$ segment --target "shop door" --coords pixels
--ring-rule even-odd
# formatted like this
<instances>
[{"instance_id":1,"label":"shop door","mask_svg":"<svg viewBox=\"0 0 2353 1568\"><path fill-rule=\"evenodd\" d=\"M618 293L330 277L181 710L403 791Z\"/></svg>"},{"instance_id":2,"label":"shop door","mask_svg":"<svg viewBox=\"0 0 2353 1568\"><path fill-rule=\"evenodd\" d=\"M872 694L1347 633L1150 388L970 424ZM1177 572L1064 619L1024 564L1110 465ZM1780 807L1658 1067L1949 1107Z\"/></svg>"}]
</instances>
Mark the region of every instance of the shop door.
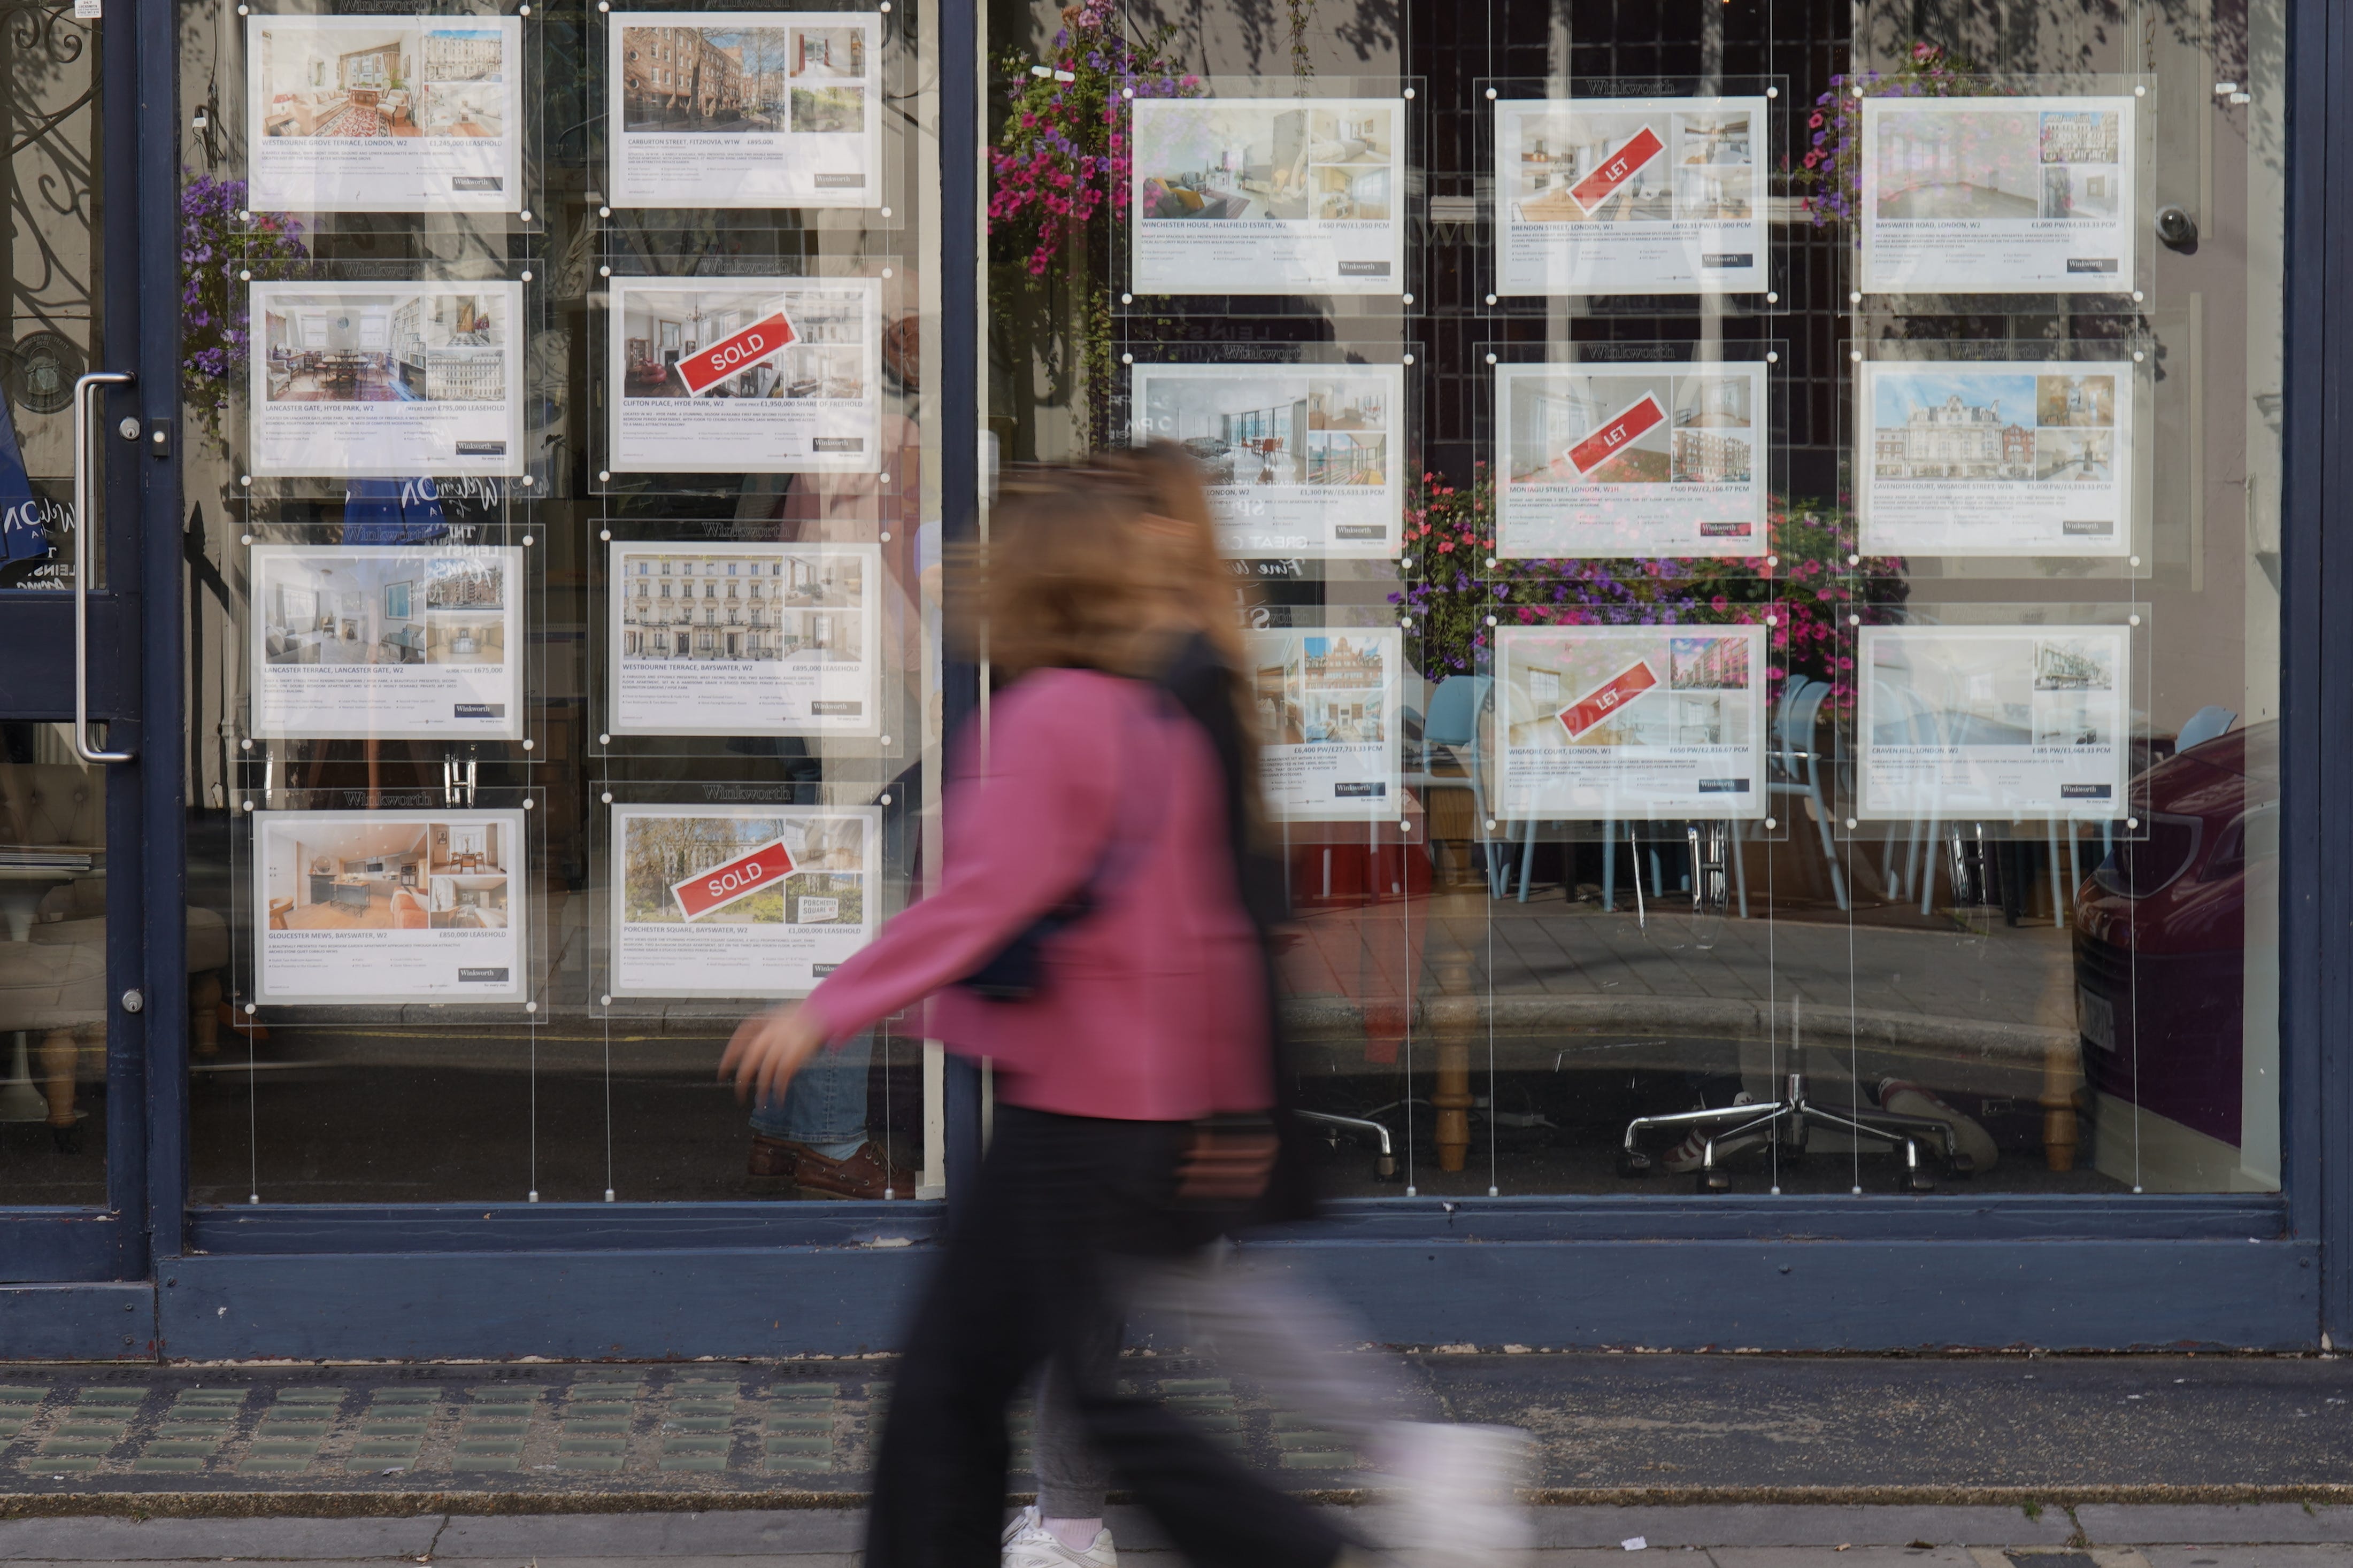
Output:
<instances>
[{"instance_id":1,"label":"shop door","mask_svg":"<svg viewBox=\"0 0 2353 1568\"><path fill-rule=\"evenodd\" d=\"M67 2L0 7L0 103L6 104L0 191L13 241L0 252L0 1283L137 1279L145 1272L146 1068L150 994L142 963L142 803L152 751L141 725L141 658L153 627L142 609L142 486L174 465L170 423L144 423L137 386L134 15L128 2ZM169 792L170 747L153 756Z\"/></svg>"}]
</instances>

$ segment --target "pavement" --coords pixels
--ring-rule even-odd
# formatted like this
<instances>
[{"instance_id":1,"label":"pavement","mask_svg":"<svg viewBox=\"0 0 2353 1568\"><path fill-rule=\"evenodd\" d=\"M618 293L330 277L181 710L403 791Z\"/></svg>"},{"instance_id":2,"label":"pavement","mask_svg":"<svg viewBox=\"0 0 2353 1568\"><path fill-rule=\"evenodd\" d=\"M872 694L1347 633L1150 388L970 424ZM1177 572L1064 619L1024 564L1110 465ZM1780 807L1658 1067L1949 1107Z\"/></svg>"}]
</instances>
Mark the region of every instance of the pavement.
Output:
<instances>
[{"instance_id":1,"label":"pavement","mask_svg":"<svg viewBox=\"0 0 2353 1568\"><path fill-rule=\"evenodd\" d=\"M2279 1504L2221 1507L2084 1505L2074 1507L1551 1507L1537 1509L1538 1549L1494 1555L1514 1568L2345 1568L2353 1559L2353 1508ZM19 1565L136 1563L173 1568L225 1563L436 1564L450 1568L686 1568L758 1562L791 1568L856 1568L862 1516L855 1508L491 1516L428 1510L391 1518L42 1518L0 1521L0 1562ZM1176 1568L1183 1559L1136 1510L1114 1507L1109 1520L1123 1559L1144 1568Z\"/></svg>"},{"instance_id":2,"label":"pavement","mask_svg":"<svg viewBox=\"0 0 2353 1568\"><path fill-rule=\"evenodd\" d=\"M2093 1531L2085 1509L2152 1506L2279 1505L2267 1530L2327 1517L2337 1535L2264 1536L2264 1541L2353 1541L2353 1359L2226 1355L1875 1357L1618 1354L1460 1345L1408 1353L1394 1402L1399 1417L1517 1426L1535 1437L1535 1499L1557 1521L1591 1520L1655 1508L1686 1522L1654 1541L1713 1546L1701 1507L1762 1506L1820 1534L1855 1507L1871 1518L1951 1518L1873 1544L2033 1544L2043 1538L2017 1521L2073 1510L2058 1539L2153 1544L2160 1538ZM889 1394L890 1358L640 1363L0 1366L0 1521L48 1516L267 1517L853 1511L861 1502ZM1348 1442L1262 1389L1180 1355L1130 1355L1122 1373L1137 1391L1166 1396L1278 1483L1335 1507L1363 1502L1367 1471ZM1555 1542L1556 1546L1611 1546L1643 1529ZM1016 1410L1017 1462L1027 1419Z\"/></svg>"}]
</instances>

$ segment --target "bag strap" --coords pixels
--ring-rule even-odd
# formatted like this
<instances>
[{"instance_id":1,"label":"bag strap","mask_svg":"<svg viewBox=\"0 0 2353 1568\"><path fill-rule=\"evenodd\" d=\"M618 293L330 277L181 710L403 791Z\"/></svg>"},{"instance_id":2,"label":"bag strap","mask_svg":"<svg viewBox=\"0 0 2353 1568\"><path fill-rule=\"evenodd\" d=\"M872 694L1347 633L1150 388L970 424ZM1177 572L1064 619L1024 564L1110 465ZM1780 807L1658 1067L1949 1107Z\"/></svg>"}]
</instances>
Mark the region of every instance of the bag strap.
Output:
<instances>
[{"instance_id":1,"label":"bag strap","mask_svg":"<svg viewBox=\"0 0 2353 1568\"><path fill-rule=\"evenodd\" d=\"M1121 724L1123 740L1118 755L1117 786L1112 835L1085 881L1072 900L1073 919L1096 908L1101 898L1130 875L1149 845L1148 835L1129 832L1140 796L1132 796L1126 784L1137 747L1125 742L1137 724L1133 711L1123 714ZM1144 692L1145 701L1157 710L1165 707L1164 695L1158 687L1133 681ZM1165 794L1166 767L1155 767L1146 771L1164 781L1160 794Z\"/></svg>"}]
</instances>

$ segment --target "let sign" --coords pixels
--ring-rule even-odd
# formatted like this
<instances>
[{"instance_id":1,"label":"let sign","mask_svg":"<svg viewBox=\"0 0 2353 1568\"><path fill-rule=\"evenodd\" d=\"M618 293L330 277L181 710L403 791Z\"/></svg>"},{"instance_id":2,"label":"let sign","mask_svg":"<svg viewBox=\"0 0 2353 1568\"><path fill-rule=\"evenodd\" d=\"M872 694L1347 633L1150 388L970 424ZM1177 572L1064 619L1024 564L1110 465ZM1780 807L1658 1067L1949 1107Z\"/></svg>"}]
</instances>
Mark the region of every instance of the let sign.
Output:
<instances>
[{"instance_id":1,"label":"let sign","mask_svg":"<svg viewBox=\"0 0 2353 1568\"><path fill-rule=\"evenodd\" d=\"M797 336L785 314L781 310L710 346L676 361L676 368L690 395L698 396L723 380L776 354L794 342Z\"/></svg>"},{"instance_id":2,"label":"let sign","mask_svg":"<svg viewBox=\"0 0 2353 1568\"><path fill-rule=\"evenodd\" d=\"M1665 149L1660 137L1646 125L1570 190L1569 195L1584 213L1589 215Z\"/></svg>"},{"instance_id":3,"label":"let sign","mask_svg":"<svg viewBox=\"0 0 2353 1568\"><path fill-rule=\"evenodd\" d=\"M1572 739L1577 739L1615 714L1631 701L1658 685L1658 678L1647 660L1639 660L1561 711L1557 716Z\"/></svg>"},{"instance_id":4,"label":"let sign","mask_svg":"<svg viewBox=\"0 0 2353 1568\"><path fill-rule=\"evenodd\" d=\"M1581 477L1588 477L1638 437L1666 420L1664 412L1655 396L1648 394L1569 448L1567 457Z\"/></svg>"},{"instance_id":5,"label":"let sign","mask_svg":"<svg viewBox=\"0 0 2353 1568\"><path fill-rule=\"evenodd\" d=\"M774 840L732 860L676 883L671 889L686 920L691 921L781 881L794 870L794 860L781 839Z\"/></svg>"}]
</instances>

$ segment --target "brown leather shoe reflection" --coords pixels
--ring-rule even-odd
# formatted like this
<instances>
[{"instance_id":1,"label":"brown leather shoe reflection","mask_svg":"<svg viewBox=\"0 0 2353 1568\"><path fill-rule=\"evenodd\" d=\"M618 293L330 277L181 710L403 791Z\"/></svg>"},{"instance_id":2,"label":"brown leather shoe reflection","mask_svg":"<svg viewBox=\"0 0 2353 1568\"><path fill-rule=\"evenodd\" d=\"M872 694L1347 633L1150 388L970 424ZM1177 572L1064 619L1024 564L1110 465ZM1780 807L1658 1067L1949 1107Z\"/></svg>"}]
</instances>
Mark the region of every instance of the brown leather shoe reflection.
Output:
<instances>
[{"instance_id":1,"label":"brown leather shoe reflection","mask_svg":"<svg viewBox=\"0 0 2353 1568\"><path fill-rule=\"evenodd\" d=\"M870 1140L846 1159L833 1160L804 1143L754 1134L747 1173L754 1178L785 1179L808 1192L828 1196L860 1199L882 1199L887 1188L895 1198L913 1198L915 1174L906 1167L890 1165L881 1146Z\"/></svg>"}]
</instances>

